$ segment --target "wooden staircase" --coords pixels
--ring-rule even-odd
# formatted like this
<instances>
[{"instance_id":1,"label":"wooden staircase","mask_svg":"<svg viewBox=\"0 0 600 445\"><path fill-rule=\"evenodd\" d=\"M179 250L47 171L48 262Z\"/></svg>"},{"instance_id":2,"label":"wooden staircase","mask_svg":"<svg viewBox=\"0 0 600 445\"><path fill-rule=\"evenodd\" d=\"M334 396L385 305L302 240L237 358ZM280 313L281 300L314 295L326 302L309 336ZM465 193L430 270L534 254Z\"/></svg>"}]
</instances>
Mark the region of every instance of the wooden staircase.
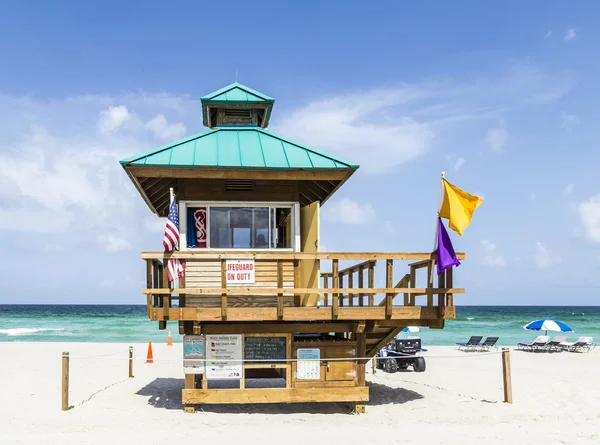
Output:
<instances>
[{"instance_id":1,"label":"wooden staircase","mask_svg":"<svg viewBox=\"0 0 600 445\"><path fill-rule=\"evenodd\" d=\"M367 346L366 351L367 356L372 357L376 355L381 348L382 348L396 336L406 326L399 326L395 322L390 320L387 325L385 320L380 320L366 323L365 329ZM410 279L410 274L407 274L393 287L398 288L402 288L409 287ZM378 306L385 306L385 300L384 299ZM392 296L396 297L398 293Z\"/></svg>"}]
</instances>

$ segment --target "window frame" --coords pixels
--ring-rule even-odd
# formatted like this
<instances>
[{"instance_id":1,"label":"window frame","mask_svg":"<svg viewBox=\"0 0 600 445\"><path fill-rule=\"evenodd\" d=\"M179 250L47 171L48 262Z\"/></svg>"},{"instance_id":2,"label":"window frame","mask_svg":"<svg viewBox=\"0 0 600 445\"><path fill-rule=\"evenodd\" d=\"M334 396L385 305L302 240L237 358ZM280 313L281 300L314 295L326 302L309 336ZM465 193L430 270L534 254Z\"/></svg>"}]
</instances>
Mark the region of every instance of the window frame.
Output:
<instances>
[{"instance_id":1,"label":"window frame","mask_svg":"<svg viewBox=\"0 0 600 445\"><path fill-rule=\"evenodd\" d=\"M272 202L250 201L208 201L186 200L180 200L178 204L179 206L179 213L180 251L225 251L229 252L244 251L259 251L300 252L300 206L299 202ZM272 208L279 208L286 207L291 209L291 243L292 247L288 248L214 248L210 247L211 243L210 226L210 207L229 207L252 208L260 207L269 209L269 221ZM193 208L200 207L207 207L207 213L206 220L207 226L207 248L187 247L187 211L189 207ZM269 232L269 241L271 236Z\"/></svg>"}]
</instances>

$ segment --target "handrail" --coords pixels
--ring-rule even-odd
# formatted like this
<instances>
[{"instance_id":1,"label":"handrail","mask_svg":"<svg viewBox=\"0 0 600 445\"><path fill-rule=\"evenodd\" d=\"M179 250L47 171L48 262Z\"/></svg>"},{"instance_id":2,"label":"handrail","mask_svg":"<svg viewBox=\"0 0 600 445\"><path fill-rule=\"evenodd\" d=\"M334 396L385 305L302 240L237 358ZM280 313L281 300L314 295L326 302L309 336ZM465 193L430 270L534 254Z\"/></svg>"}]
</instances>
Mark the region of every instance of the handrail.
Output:
<instances>
[{"instance_id":1,"label":"handrail","mask_svg":"<svg viewBox=\"0 0 600 445\"><path fill-rule=\"evenodd\" d=\"M176 288L172 289L166 288L151 288L142 290L142 294L164 294L213 295L221 294L234 295L279 294L289 295L310 293L314 294L329 293L357 293L358 288L290 288L268 287L237 287L233 288ZM400 293L409 292L425 294L454 293L465 293L465 288L422 288L395 287L391 288L360 288L361 293L370 294L376 294L383 293L396 295Z\"/></svg>"},{"instance_id":2,"label":"handrail","mask_svg":"<svg viewBox=\"0 0 600 445\"><path fill-rule=\"evenodd\" d=\"M346 274L355 272L360 270L360 268L367 268L371 263L375 263L377 261L373 260L367 260L363 262L338 271L338 275L346 275ZM331 278L333 276L333 272L321 272L321 277Z\"/></svg>"},{"instance_id":3,"label":"handrail","mask_svg":"<svg viewBox=\"0 0 600 445\"><path fill-rule=\"evenodd\" d=\"M374 260L434 260L438 257L435 252L320 252L316 253L302 252L253 251L211 250L198 250L169 252L155 251L142 252L141 256L143 260L160 259L168 259L172 258L205 260L218 259L236 259L287 260L303 259L326 260L361 260L368 259L365 261ZM465 253L459 252L455 254L459 260L465 260Z\"/></svg>"}]
</instances>

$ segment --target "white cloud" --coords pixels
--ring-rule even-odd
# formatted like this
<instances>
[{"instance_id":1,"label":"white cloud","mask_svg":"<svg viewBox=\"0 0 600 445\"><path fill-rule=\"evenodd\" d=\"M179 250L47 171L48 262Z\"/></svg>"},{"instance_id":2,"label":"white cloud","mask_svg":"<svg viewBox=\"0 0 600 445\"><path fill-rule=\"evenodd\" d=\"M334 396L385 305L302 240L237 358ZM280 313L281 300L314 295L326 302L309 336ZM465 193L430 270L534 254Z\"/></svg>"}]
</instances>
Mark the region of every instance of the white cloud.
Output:
<instances>
[{"instance_id":1,"label":"white cloud","mask_svg":"<svg viewBox=\"0 0 600 445\"><path fill-rule=\"evenodd\" d=\"M544 39L547 39L551 38L552 34L552 31L548 31L544 36Z\"/></svg>"},{"instance_id":2,"label":"white cloud","mask_svg":"<svg viewBox=\"0 0 600 445\"><path fill-rule=\"evenodd\" d=\"M505 127L504 121L500 121L498 126L489 129L486 138L486 142L495 153L501 153L507 141L509 134Z\"/></svg>"},{"instance_id":3,"label":"white cloud","mask_svg":"<svg viewBox=\"0 0 600 445\"><path fill-rule=\"evenodd\" d=\"M576 126L580 124L580 119L578 116L574 115L570 115L564 112L561 113L562 118L561 127L562 128L569 130L573 129Z\"/></svg>"},{"instance_id":4,"label":"white cloud","mask_svg":"<svg viewBox=\"0 0 600 445\"><path fill-rule=\"evenodd\" d=\"M98 286L102 288L107 288L114 287L116 284L117 283L113 280L108 279L100 282L99 282Z\"/></svg>"},{"instance_id":5,"label":"white cloud","mask_svg":"<svg viewBox=\"0 0 600 445\"><path fill-rule=\"evenodd\" d=\"M464 164L466 161L465 159L452 153L448 153L450 154L446 155L446 159L454 171L458 171Z\"/></svg>"},{"instance_id":6,"label":"white cloud","mask_svg":"<svg viewBox=\"0 0 600 445\"><path fill-rule=\"evenodd\" d=\"M534 261L536 267L541 270L558 264L562 263L562 259L558 256L549 251L541 242L537 242L535 246Z\"/></svg>"},{"instance_id":7,"label":"white cloud","mask_svg":"<svg viewBox=\"0 0 600 445\"><path fill-rule=\"evenodd\" d=\"M97 123L99 131L106 133L115 131L124 123L132 118L133 116L129 111L125 105L121 105L119 106L109 106L107 110L102 110L99 114L98 123Z\"/></svg>"},{"instance_id":8,"label":"white cloud","mask_svg":"<svg viewBox=\"0 0 600 445\"><path fill-rule=\"evenodd\" d=\"M387 219L384 223L384 227L387 232L392 235L395 235L396 233L394 226L392 221L388 220Z\"/></svg>"},{"instance_id":9,"label":"white cloud","mask_svg":"<svg viewBox=\"0 0 600 445\"><path fill-rule=\"evenodd\" d=\"M367 223L373 219L375 214L371 204L367 203L362 205L348 198L341 199L342 200L328 204L328 206L324 208L324 215L327 220L347 224L357 225Z\"/></svg>"},{"instance_id":10,"label":"white cloud","mask_svg":"<svg viewBox=\"0 0 600 445\"><path fill-rule=\"evenodd\" d=\"M486 254L483 258L482 263L485 266L495 268L502 267L506 267L506 262L503 256L492 253L496 250L496 245L488 240L481 240L482 246Z\"/></svg>"},{"instance_id":11,"label":"white cloud","mask_svg":"<svg viewBox=\"0 0 600 445\"><path fill-rule=\"evenodd\" d=\"M574 189L574 184L568 184L565 188L563 192L563 196L567 196L573 193Z\"/></svg>"},{"instance_id":12,"label":"white cloud","mask_svg":"<svg viewBox=\"0 0 600 445\"><path fill-rule=\"evenodd\" d=\"M535 193L531 193L531 199L533 202L536 198L536 194Z\"/></svg>"},{"instance_id":13,"label":"white cloud","mask_svg":"<svg viewBox=\"0 0 600 445\"><path fill-rule=\"evenodd\" d=\"M144 124L144 128L154 133L156 137L165 141L173 141L182 138L186 132L186 127L182 123L170 124L169 125L164 115L160 114Z\"/></svg>"},{"instance_id":14,"label":"white cloud","mask_svg":"<svg viewBox=\"0 0 600 445\"><path fill-rule=\"evenodd\" d=\"M97 237L97 241L101 248L103 250L110 253L114 253L131 250L131 245L129 241L125 239L111 235Z\"/></svg>"},{"instance_id":15,"label":"white cloud","mask_svg":"<svg viewBox=\"0 0 600 445\"><path fill-rule=\"evenodd\" d=\"M568 29L563 40L567 42L572 40L576 38L576 33L575 28L572 28Z\"/></svg>"},{"instance_id":16,"label":"white cloud","mask_svg":"<svg viewBox=\"0 0 600 445\"><path fill-rule=\"evenodd\" d=\"M600 193L579 204L578 208L581 224L583 225L585 232L585 237L590 241L596 243L600 243Z\"/></svg>"},{"instance_id":17,"label":"white cloud","mask_svg":"<svg viewBox=\"0 0 600 445\"><path fill-rule=\"evenodd\" d=\"M144 218L150 214L118 162L122 158L148 150L160 144L154 136L154 130L145 128L137 113L153 116L174 116L174 120L193 115L198 106L197 101L182 97L173 97L141 93L116 97L104 96L82 96L50 101L0 95L0 119L4 136L0 142L0 229L39 233L69 233L76 243L88 242L105 250L118 251L130 248L129 240L147 232L148 226ZM166 125L163 130L174 134L180 130L178 125ZM97 244L98 238L103 239L105 244ZM160 130L159 124L153 128Z\"/></svg>"},{"instance_id":18,"label":"white cloud","mask_svg":"<svg viewBox=\"0 0 600 445\"><path fill-rule=\"evenodd\" d=\"M277 131L289 137L327 150L349 160L360 164L363 169L369 172L385 171L421 156L429 150L434 136L434 131L430 123L420 121L402 112L392 115L386 115L386 110L391 107L405 105L421 94L408 87L393 91L381 91L377 90L340 96L313 102L287 115L276 127Z\"/></svg>"}]
</instances>

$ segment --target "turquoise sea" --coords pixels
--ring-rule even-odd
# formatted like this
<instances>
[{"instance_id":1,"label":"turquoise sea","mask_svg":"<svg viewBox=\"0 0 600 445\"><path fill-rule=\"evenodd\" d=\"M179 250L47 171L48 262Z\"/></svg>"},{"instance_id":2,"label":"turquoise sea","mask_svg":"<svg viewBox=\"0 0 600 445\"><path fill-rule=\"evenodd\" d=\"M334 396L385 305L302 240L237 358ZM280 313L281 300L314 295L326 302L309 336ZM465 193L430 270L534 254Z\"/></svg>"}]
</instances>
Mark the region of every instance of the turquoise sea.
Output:
<instances>
[{"instance_id":1,"label":"turquoise sea","mask_svg":"<svg viewBox=\"0 0 600 445\"><path fill-rule=\"evenodd\" d=\"M167 331L158 331L158 323L148 320L144 305L0 305L0 342L24 341L37 342L110 342L141 343L149 341L162 342L167 340ZM442 330L423 328L417 335L422 338L424 345L453 345L458 341L466 341L470 335L500 336L499 345L514 345L518 342L535 338L539 334L534 331L524 331L523 326L529 322L544 317L552 318L564 322L576 331L566 335L568 340L574 340L580 336L591 336L600 342L600 306L589 307L579 306L544 307L540 306L459 306L457 310L457 319L446 321L446 327ZM174 342L181 342L177 322L169 322L167 329L171 331Z\"/></svg>"}]
</instances>

